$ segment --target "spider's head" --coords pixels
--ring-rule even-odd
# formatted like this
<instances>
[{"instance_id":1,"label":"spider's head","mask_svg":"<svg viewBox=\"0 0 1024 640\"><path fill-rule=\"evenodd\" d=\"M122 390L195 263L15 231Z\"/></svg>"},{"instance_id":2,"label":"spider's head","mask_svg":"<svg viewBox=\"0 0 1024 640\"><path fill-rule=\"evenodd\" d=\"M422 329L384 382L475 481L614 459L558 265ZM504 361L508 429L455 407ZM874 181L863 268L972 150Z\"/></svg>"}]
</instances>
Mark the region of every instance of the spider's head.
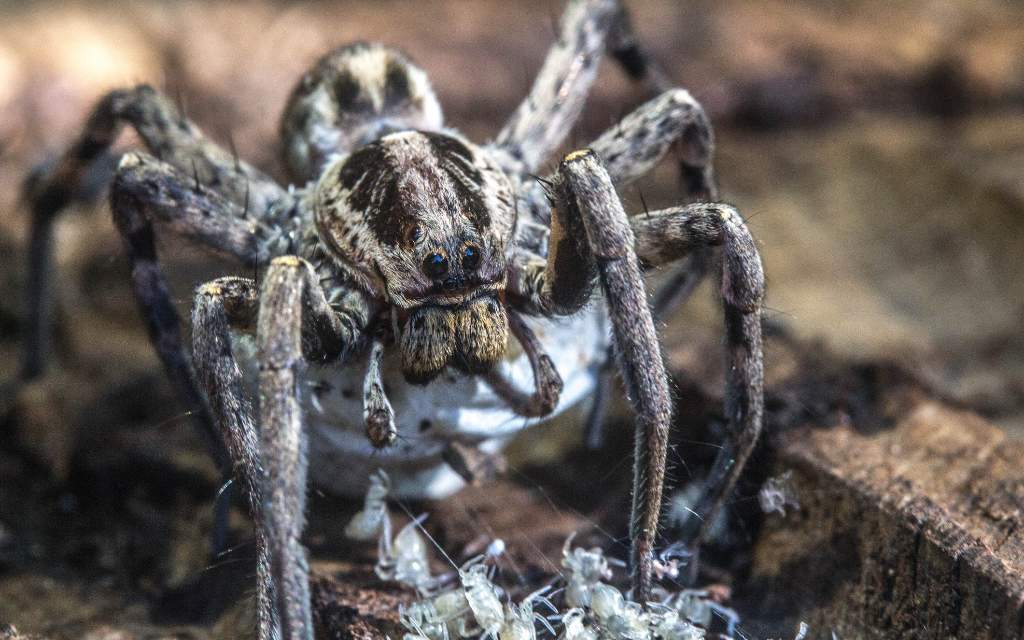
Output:
<instances>
[{"instance_id":1,"label":"spider's head","mask_svg":"<svg viewBox=\"0 0 1024 640\"><path fill-rule=\"evenodd\" d=\"M330 251L371 290L394 307L400 320L404 375L412 382L428 383L450 364L472 374L487 370L504 354L509 326L503 304L506 275L506 250L515 222L514 198L508 178L481 149L451 134L405 131L383 137L329 166L320 180L315 197L315 218L319 236Z\"/></svg>"}]
</instances>

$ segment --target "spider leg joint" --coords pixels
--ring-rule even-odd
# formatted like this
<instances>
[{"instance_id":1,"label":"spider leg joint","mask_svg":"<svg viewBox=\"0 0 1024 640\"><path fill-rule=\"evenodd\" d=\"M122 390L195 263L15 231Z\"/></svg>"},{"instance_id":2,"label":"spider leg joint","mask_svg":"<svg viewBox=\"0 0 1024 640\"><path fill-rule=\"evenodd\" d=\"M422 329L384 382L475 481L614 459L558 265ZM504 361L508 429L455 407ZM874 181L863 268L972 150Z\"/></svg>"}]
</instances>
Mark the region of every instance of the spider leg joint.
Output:
<instances>
[{"instance_id":1,"label":"spider leg joint","mask_svg":"<svg viewBox=\"0 0 1024 640\"><path fill-rule=\"evenodd\" d=\"M210 282L200 286L197 292L199 295L215 297L222 295L223 291L220 285L214 282Z\"/></svg>"},{"instance_id":2,"label":"spider leg joint","mask_svg":"<svg viewBox=\"0 0 1024 640\"><path fill-rule=\"evenodd\" d=\"M275 266L292 267L298 267L302 264L298 257L292 255L278 256L272 260L271 264Z\"/></svg>"},{"instance_id":3,"label":"spider leg joint","mask_svg":"<svg viewBox=\"0 0 1024 640\"><path fill-rule=\"evenodd\" d=\"M576 161L586 157L593 154L592 150L584 148L585 149L579 149L571 152L564 157L563 161L567 163Z\"/></svg>"}]
</instances>

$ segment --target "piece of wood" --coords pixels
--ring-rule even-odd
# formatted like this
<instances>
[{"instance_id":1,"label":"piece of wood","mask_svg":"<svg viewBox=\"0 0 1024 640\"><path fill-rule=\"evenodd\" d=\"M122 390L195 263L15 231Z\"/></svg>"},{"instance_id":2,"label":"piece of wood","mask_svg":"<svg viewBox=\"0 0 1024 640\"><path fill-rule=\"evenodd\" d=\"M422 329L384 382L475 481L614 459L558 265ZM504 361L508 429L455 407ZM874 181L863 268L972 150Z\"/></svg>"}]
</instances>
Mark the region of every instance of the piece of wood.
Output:
<instances>
[{"instance_id":1,"label":"piece of wood","mask_svg":"<svg viewBox=\"0 0 1024 640\"><path fill-rule=\"evenodd\" d=\"M316 637L332 640L384 640L388 638L401 638L405 632L399 622L400 608L411 604L416 598L416 594L410 589L396 583L383 582L374 576L370 567L338 562L319 562L312 565L310 584Z\"/></svg>"},{"instance_id":2,"label":"piece of wood","mask_svg":"<svg viewBox=\"0 0 1024 640\"><path fill-rule=\"evenodd\" d=\"M786 516L768 515L756 548L750 587L765 594L759 606L763 614L811 621L816 637L828 638L831 629L841 638L1023 638L1024 630L1024 445L974 414L953 409L931 400L924 400L888 428L859 431L850 424L827 428L800 428L786 431L775 442L777 473L792 470L792 483L802 507Z\"/></svg>"}]
</instances>

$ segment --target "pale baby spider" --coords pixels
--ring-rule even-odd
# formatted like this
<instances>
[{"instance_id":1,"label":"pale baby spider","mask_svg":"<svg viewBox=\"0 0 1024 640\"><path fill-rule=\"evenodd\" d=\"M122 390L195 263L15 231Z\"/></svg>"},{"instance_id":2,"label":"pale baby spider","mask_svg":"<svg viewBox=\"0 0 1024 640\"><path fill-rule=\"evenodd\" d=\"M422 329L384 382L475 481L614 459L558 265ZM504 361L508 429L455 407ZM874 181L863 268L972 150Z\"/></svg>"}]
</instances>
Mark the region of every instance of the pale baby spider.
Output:
<instances>
[{"instance_id":1,"label":"pale baby spider","mask_svg":"<svg viewBox=\"0 0 1024 640\"><path fill-rule=\"evenodd\" d=\"M130 259L134 291L155 347L176 389L244 489L257 530L260 637L311 638L312 631L306 555L302 543L308 467L319 484L344 493L359 494L376 466L387 469L396 496L441 496L462 483L440 460L457 450L493 452L507 436L607 388L612 353L637 416L632 529L633 599L643 604L649 596L671 416L669 387L643 277L645 270L687 258L654 305L662 314L719 263L726 335L728 436L681 540L696 547L737 478L759 434L762 411L761 303L764 277L755 245L736 209L718 202L711 167L713 133L702 108L684 89L670 88L637 44L624 11L615 0L571 0L531 92L492 141L478 146L443 124L440 108L425 73L395 49L357 43L330 52L305 74L291 95L282 122L283 157L296 187L285 188L209 140L165 98L147 86L111 92L98 103L77 142L27 186L33 215L26 377L40 373L48 334L49 242L54 217L74 198L90 166L113 144L124 124L134 127L149 152L127 152L119 163L109 192L112 212ZM192 316L193 362L185 355L176 313L154 251L154 224L260 270L260 278L224 277L198 287ZM606 49L635 80L660 93L587 146L566 156L546 179L534 175L575 124ZM652 169L672 147L678 150L687 197L704 201L627 217L615 190ZM248 385L259 389L255 415ZM598 283L605 301L592 304ZM520 347L507 348L510 332Z\"/></svg>"}]
</instances>

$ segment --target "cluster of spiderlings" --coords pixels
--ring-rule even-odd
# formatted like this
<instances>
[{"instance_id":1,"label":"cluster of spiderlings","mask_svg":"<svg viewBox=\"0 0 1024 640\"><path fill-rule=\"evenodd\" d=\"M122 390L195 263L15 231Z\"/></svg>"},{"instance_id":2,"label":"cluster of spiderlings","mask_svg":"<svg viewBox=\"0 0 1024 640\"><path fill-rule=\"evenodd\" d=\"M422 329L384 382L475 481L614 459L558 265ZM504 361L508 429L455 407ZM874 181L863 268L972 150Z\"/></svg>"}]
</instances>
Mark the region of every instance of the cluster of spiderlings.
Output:
<instances>
[{"instance_id":1,"label":"cluster of spiderlings","mask_svg":"<svg viewBox=\"0 0 1024 640\"><path fill-rule=\"evenodd\" d=\"M563 619L566 640L699 640L705 637L704 629L695 625L685 614L666 604L650 603L646 611L639 603L626 599L619 590L609 584L597 583L591 589L591 603L588 609L573 608Z\"/></svg>"},{"instance_id":2,"label":"cluster of spiderlings","mask_svg":"<svg viewBox=\"0 0 1024 640\"><path fill-rule=\"evenodd\" d=\"M458 570L458 581L447 590L427 596L400 611L400 620L408 632L403 640L456 640L464 638L481 638L497 640L537 640L539 628L565 640L697 640L702 639L714 613L726 620L730 636L738 620L732 611L711 601L706 592L685 591L674 594L660 593L660 602L649 603L646 611L639 603L628 600L617 588L603 582L612 578L611 563L599 549L571 548L571 538L563 548L562 566L566 569L564 600L569 609L561 614L546 596L547 588L530 594L517 603L511 601L493 581L493 568L488 566L485 555L469 561ZM546 618L533 610L536 603L541 603L557 615ZM560 620L563 628L559 635L550 620Z\"/></svg>"},{"instance_id":3,"label":"cluster of spiderlings","mask_svg":"<svg viewBox=\"0 0 1024 640\"><path fill-rule=\"evenodd\" d=\"M488 553L469 560L457 571L457 580L449 580L447 588L441 589L446 579L430 575L426 541L418 530L422 517L406 525L392 541L386 503L388 479L382 471L372 476L364 507L347 526L346 534L366 540L379 531L379 556L375 571L381 579L398 581L417 589L422 599L400 609L400 622L407 631L403 640L459 640L469 638L492 640L537 640L539 628L560 640L701 640L716 618L725 622L725 637L733 637L740 619L735 611L716 602L706 590L683 590L671 593L656 588L657 601L647 603L646 609L606 582L613 578L611 565L625 566L604 556L600 548L572 548L572 536L563 545L561 565L565 570L564 602L568 609L560 613L548 597L549 586L531 593L515 604L494 582L493 558L504 551L504 542L495 539L488 547ZM540 603L554 614L546 618L535 611L534 605ZM800 640L807 635L807 626L802 623L796 639ZM561 622L562 630L558 634L551 621Z\"/></svg>"},{"instance_id":4,"label":"cluster of spiderlings","mask_svg":"<svg viewBox=\"0 0 1024 640\"><path fill-rule=\"evenodd\" d=\"M408 631L403 640L452 640L464 638L488 638L496 640L536 640L538 623L546 628L553 637L556 631L544 617L534 611L534 602L541 602L552 610L557 611L545 596L546 588L528 595L518 604L510 601L502 602L502 591L493 583L491 571L485 563L485 556L479 556L465 563L458 571L458 584L451 589L415 603L400 610L400 621Z\"/></svg>"},{"instance_id":5,"label":"cluster of spiderlings","mask_svg":"<svg viewBox=\"0 0 1024 640\"><path fill-rule=\"evenodd\" d=\"M705 637L705 630L711 627L713 615L726 622L728 636L732 636L738 623L738 617L735 612L713 601L707 591L684 590L673 594L663 590L655 590L659 601L647 603L646 609L639 603L630 600L617 589L606 582L612 578L611 566L613 562L606 558L600 549L571 548L571 537L563 548L562 566L566 569L565 603L571 608L561 616L564 640L697 640ZM672 555L680 555L675 550Z\"/></svg>"}]
</instances>

